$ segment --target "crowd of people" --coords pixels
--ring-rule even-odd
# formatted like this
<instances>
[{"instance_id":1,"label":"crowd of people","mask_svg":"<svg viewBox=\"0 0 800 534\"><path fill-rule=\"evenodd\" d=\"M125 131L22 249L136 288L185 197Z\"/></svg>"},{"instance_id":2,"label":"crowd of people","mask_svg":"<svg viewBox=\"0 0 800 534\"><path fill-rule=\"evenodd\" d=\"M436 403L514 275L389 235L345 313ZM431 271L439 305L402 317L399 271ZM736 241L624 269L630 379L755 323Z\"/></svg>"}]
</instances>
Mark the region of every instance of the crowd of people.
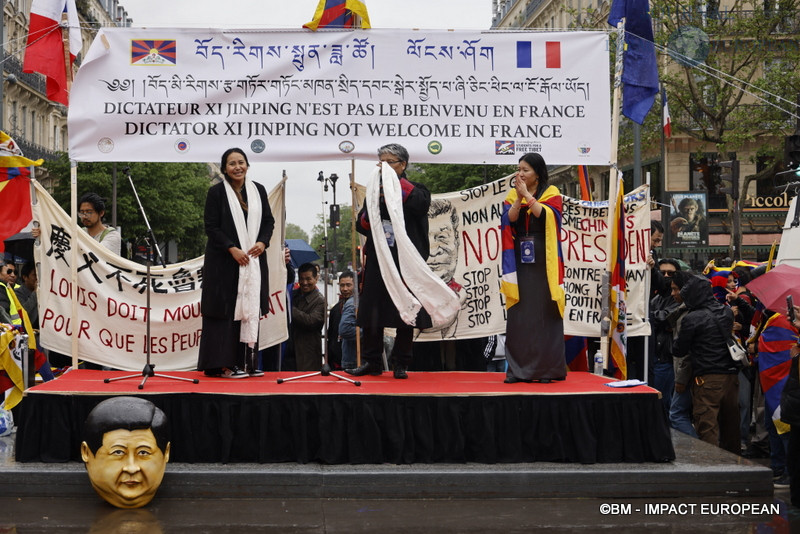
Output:
<instances>
[{"instance_id":1,"label":"crowd of people","mask_svg":"<svg viewBox=\"0 0 800 534\"><path fill-rule=\"evenodd\" d=\"M263 370L317 371L325 364L355 376L379 375L390 368L395 379L407 379L409 370L503 371L506 383L559 381L566 379L563 280L559 234L562 207L559 189L548 183L547 165L539 153L522 155L502 212L502 291L508 308L506 333L485 338L414 343L414 330L454 324L408 293L411 284L420 292L438 287L412 270L431 253L428 222L432 196L423 184L410 181L406 175L410 155L402 145L390 144L377 150L382 173L356 218L356 229L365 236L364 265L360 272L344 271L338 278L339 299L330 309L317 287L320 268L309 263L298 266L296 283L288 249L284 250L290 287L289 339L285 347L258 352L258 320L268 309L269 293L266 253L275 225L264 187L247 177L249 162L244 151L232 147L221 156L222 181L209 189L204 215L207 243L203 267L205 278L215 283L203 284L201 302L203 331L196 368L211 377L240 378L263 376ZM629 349L631 375L645 379L660 391L664 414L673 428L736 454L752 457L768 455L778 486L788 485L792 474L800 482L800 394L797 365L799 319L789 320L789 310L767 310L747 289L748 282L763 273L766 267L728 260L712 261L700 272L692 272L678 259L657 257L665 229L655 220L651 227L651 270L649 364L645 370L637 340L633 339ZM17 266L0 262L0 322L20 325L22 308L34 323L38 322L36 269L30 261L17 274ZM120 233L104 224L105 202L91 192L81 198L79 214L88 234L117 254L120 250ZM750 366L734 361L728 349L732 338L748 348ZM433 275L437 282L455 294L459 289ZM694 221L692 207L687 201L685 220ZM800 489L792 488L793 502L800 505Z\"/></svg>"},{"instance_id":2,"label":"crowd of people","mask_svg":"<svg viewBox=\"0 0 800 534\"><path fill-rule=\"evenodd\" d=\"M791 374L790 365L796 366L800 320L790 321L788 309L772 310L764 307L747 288L747 284L765 271L766 267L726 259L709 262L700 274L684 268L677 259L663 258L653 261L650 313L652 363L649 370L650 384L661 392L664 412L673 428L738 455L751 458L769 458L776 487L788 487L800 453L790 453L791 421L800 422L800 391L792 391L788 384L797 384L797 376ZM747 348L749 365L744 365L732 359L729 348L733 338ZM793 504L800 504L800 489L792 488ZM663 232L659 223L653 223L652 236ZM794 315L800 318L800 308L794 306Z\"/></svg>"}]
</instances>

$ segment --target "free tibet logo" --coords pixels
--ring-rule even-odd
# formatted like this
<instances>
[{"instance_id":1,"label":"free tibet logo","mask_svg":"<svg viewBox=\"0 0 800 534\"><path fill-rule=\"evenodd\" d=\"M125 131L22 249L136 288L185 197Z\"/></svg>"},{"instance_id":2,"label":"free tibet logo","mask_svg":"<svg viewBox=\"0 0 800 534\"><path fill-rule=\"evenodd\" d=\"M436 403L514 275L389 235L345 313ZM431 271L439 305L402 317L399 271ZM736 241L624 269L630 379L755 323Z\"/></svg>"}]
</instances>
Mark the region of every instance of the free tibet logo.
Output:
<instances>
[{"instance_id":1,"label":"free tibet logo","mask_svg":"<svg viewBox=\"0 0 800 534\"><path fill-rule=\"evenodd\" d=\"M428 142L427 148L430 154L437 155L443 150L443 146L441 142L436 140L435 140Z\"/></svg>"},{"instance_id":2,"label":"free tibet logo","mask_svg":"<svg viewBox=\"0 0 800 534\"><path fill-rule=\"evenodd\" d=\"M515 155L515 141L511 140L495 140L495 155Z\"/></svg>"},{"instance_id":3,"label":"free tibet logo","mask_svg":"<svg viewBox=\"0 0 800 534\"><path fill-rule=\"evenodd\" d=\"M579 145L578 144L577 148L579 155L583 156L587 156L589 155L591 150L591 146L587 143L583 143Z\"/></svg>"},{"instance_id":4,"label":"free tibet logo","mask_svg":"<svg viewBox=\"0 0 800 534\"><path fill-rule=\"evenodd\" d=\"M353 142L348 140L343 140L345 141L340 142L338 147L341 152L347 154L351 153L355 148L355 146Z\"/></svg>"}]
</instances>

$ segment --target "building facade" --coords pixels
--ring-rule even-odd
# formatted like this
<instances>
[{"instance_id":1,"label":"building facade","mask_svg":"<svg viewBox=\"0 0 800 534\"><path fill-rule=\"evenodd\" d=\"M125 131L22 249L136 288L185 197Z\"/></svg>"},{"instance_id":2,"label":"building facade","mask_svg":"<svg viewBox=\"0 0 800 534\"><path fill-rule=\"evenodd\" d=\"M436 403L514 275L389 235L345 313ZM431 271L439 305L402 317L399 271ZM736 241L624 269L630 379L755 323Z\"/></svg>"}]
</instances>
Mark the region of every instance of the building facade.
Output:
<instances>
[{"instance_id":1,"label":"building facade","mask_svg":"<svg viewBox=\"0 0 800 534\"><path fill-rule=\"evenodd\" d=\"M25 50L27 44L30 12L32 0L1 0L3 8L2 32L0 32L3 83L0 107L0 128L11 136L29 159L53 160L59 151L68 151L67 121L67 107L50 101L46 98L46 82L44 77L37 73L22 73ZM76 60L74 68L78 68L82 57L86 52L99 28L109 26L129 26L132 21L117 0L77 0L76 5L79 12L83 37L83 51ZM46 188L51 189L52 185L47 173L46 165L36 169L37 178Z\"/></svg>"},{"instance_id":2,"label":"building facade","mask_svg":"<svg viewBox=\"0 0 800 534\"><path fill-rule=\"evenodd\" d=\"M737 257L759 261L766 260L773 243L779 238L793 193L780 187L794 176L781 171L785 169L775 162L780 159L784 138L800 126L785 113L780 124L738 144L736 150L719 154L718 143L711 141L717 132L688 106L671 106L673 127L671 138L665 140L661 134L661 105L658 97L648 119L642 127L641 162L641 183L649 172L652 198L660 204L654 206L653 218L668 221L676 217L677 199L694 193L705 200L703 210L709 235L695 243L680 243L680 239L667 239L664 254L681 258L700 268L708 258ZM739 33L749 20L755 27L780 8L767 2L750 11L730 11L734 3L723 1L695 2L687 12L659 11L652 13L656 44L669 28L700 27L708 38L707 47L718 53L735 53L737 46L771 43L791 52L790 44L797 48L800 16L794 4L759 41ZM584 28L610 28L606 22L610 6L610 2L595 0L493 0L493 29L527 28L542 31L561 31ZM734 245L736 206L723 189L728 184L720 178L726 170L719 164L733 159L739 160L741 184L749 176L757 176L741 194L739 219L741 247L736 252ZM626 191L634 186L633 123L622 120L618 161L626 179ZM551 176L568 195L579 196L576 168L553 169ZM668 53L658 53L659 71L663 79L676 79L682 68ZM752 95L753 91L746 92L733 113L763 113L763 103ZM605 198L608 181L608 168L590 169L596 198ZM767 76L775 62L774 53L770 64L766 59L756 66L750 84ZM697 135L699 129L708 129L708 135ZM774 155L771 159L762 155L770 149ZM667 97L673 101L667 84Z\"/></svg>"}]
</instances>

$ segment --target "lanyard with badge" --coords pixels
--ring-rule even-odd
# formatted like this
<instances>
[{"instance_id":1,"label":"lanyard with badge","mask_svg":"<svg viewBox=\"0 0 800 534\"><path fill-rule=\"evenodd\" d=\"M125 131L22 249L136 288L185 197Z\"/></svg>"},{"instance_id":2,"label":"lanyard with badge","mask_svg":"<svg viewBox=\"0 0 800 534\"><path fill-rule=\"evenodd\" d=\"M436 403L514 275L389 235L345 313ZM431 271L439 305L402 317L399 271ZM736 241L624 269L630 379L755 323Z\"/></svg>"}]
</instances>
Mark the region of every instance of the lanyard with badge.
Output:
<instances>
[{"instance_id":1,"label":"lanyard with badge","mask_svg":"<svg viewBox=\"0 0 800 534\"><path fill-rule=\"evenodd\" d=\"M529 207L526 203L525 216L525 235L520 238L520 261L524 264L531 264L535 263L535 257L534 236L529 234L529 224L530 218Z\"/></svg>"}]
</instances>

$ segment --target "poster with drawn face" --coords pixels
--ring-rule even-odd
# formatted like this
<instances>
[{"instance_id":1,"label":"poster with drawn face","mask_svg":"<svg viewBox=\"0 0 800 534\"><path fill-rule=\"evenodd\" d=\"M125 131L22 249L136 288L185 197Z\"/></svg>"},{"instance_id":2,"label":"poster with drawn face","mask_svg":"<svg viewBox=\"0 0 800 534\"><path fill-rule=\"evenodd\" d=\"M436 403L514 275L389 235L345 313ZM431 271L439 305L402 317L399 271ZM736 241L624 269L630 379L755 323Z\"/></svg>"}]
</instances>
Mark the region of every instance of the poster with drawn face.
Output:
<instances>
[{"instance_id":1,"label":"poster with drawn face","mask_svg":"<svg viewBox=\"0 0 800 534\"><path fill-rule=\"evenodd\" d=\"M667 203L670 207L668 238L668 246L687 247L704 246L708 244L707 203L707 192L667 192Z\"/></svg>"},{"instance_id":2,"label":"poster with drawn face","mask_svg":"<svg viewBox=\"0 0 800 534\"><path fill-rule=\"evenodd\" d=\"M501 251L500 218L503 212L503 201L512 186L513 175L499 180L462 191L433 195L428 215L430 253L426 263L459 297L462 309L454 322L442 331L420 333L416 341L477 338L504 332L506 315L505 302L500 290L501 266ZM600 282L606 259L607 202L587 202L562 196L563 203L561 241L565 267L564 287L567 295L564 321L565 333L572 335L599 336L601 311ZM642 188L625 195L626 217L626 278L628 286L628 309L632 318L628 336L646 335L650 332L644 313L646 259L649 249L650 217L648 199Z\"/></svg>"}]
</instances>

